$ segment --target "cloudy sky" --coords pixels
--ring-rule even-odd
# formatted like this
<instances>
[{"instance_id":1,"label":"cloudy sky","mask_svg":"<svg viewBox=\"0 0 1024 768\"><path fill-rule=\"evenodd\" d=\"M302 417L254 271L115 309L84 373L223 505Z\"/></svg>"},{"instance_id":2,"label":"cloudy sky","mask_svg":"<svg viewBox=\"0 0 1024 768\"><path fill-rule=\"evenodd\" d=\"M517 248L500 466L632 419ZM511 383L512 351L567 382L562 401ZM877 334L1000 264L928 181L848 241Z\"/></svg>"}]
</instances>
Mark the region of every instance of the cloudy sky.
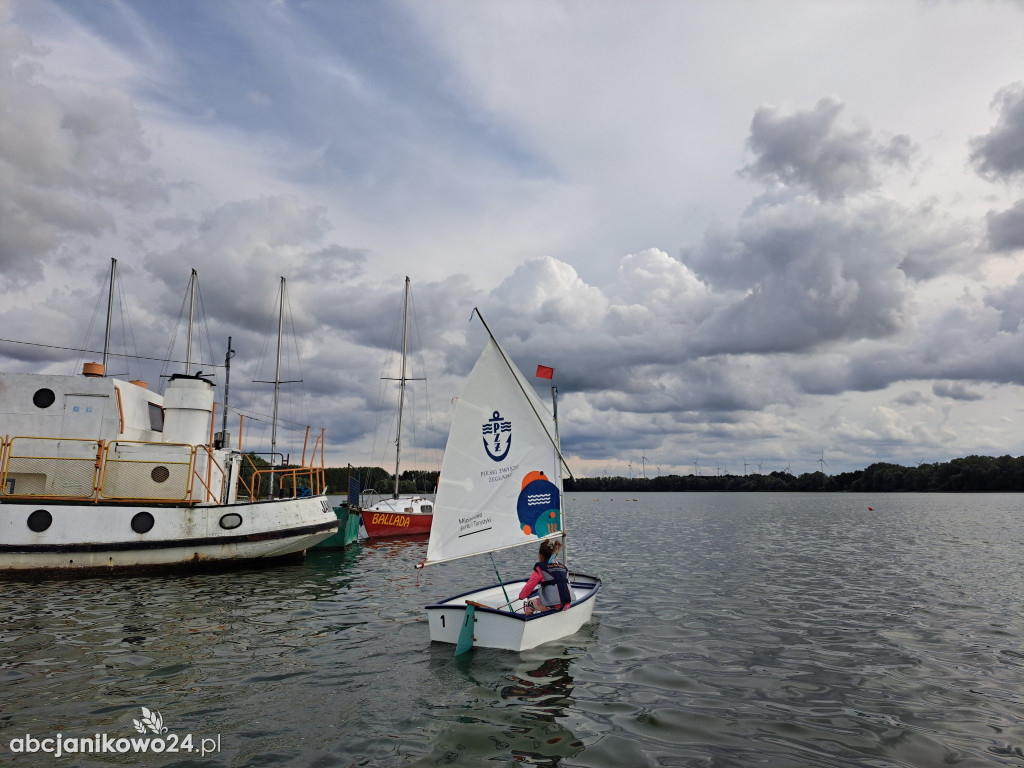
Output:
<instances>
[{"instance_id":1,"label":"cloudy sky","mask_svg":"<svg viewBox=\"0 0 1024 768\"><path fill-rule=\"evenodd\" d=\"M556 368L563 443L576 475L793 471L848 471L881 461L909 464L1024 451L1024 2L742 0L329 2L325 0L0 1L0 364L4 370L74 372L101 347L111 258L119 265L112 349L154 359L111 358L110 372L160 384L161 357L185 358L181 313L192 267L198 270L202 316L193 359L223 385L226 339L232 336L231 405L247 413L243 448L265 431L268 385L251 382L272 378L279 280L286 277L285 373L289 423L326 427L327 464L385 462L383 447L393 440L394 352L405 275L413 280L413 376L407 450L410 462L437 467L455 398L484 341L474 306L527 373L540 362Z\"/></svg>"}]
</instances>

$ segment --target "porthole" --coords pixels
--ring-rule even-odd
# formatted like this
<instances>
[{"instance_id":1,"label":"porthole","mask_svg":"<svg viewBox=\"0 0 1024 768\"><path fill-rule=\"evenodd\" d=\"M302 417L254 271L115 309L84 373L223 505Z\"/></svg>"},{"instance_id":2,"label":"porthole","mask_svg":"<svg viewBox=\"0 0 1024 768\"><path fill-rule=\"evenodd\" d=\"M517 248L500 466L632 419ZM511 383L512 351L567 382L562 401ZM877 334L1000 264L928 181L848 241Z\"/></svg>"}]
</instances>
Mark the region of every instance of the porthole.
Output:
<instances>
[{"instance_id":1,"label":"porthole","mask_svg":"<svg viewBox=\"0 0 1024 768\"><path fill-rule=\"evenodd\" d=\"M424 514L432 514L432 505L426 504L425 504L421 506L421 512Z\"/></svg>"},{"instance_id":2,"label":"porthole","mask_svg":"<svg viewBox=\"0 0 1024 768\"><path fill-rule=\"evenodd\" d=\"M148 512L139 512L131 519L131 527L134 532L141 534L147 533L153 528L155 520L152 514Z\"/></svg>"},{"instance_id":3,"label":"porthole","mask_svg":"<svg viewBox=\"0 0 1024 768\"><path fill-rule=\"evenodd\" d=\"M52 516L47 510L39 509L31 513L27 520L27 525L32 532L39 533L45 531L52 525Z\"/></svg>"},{"instance_id":4,"label":"porthole","mask_svg":"<svg viewBox=\"0 0 1024 768\"><path fill-rule=\"evenodd\" d=\"M226 530L232 530L238 528L243 522L241 515L234 513L230 513L222 516L219 522L221 527Z\"/></svg>"},{"instance_id":5,"label":"porthole","mask_svg":"<svg viewBox=\"0 0 1024 768\"><path fill-rule=\"evenodd\" d=\"M152 480L157 483L164 483L169 477L170 473L167 467L161 465L154 467L151 473Z\"/></svg>"},{"instance_id":6,"label":"porthole","mask_svg":"<svg viewBox=\"0 0 1024 768\"><path fill-rule=\"evenodd\" d=\"M55 401L56 397L54 392L48 388L41 388L34 393L33 398L33 402L36 407L43 409L50 407Z\"/></svg>"}]
</instances>

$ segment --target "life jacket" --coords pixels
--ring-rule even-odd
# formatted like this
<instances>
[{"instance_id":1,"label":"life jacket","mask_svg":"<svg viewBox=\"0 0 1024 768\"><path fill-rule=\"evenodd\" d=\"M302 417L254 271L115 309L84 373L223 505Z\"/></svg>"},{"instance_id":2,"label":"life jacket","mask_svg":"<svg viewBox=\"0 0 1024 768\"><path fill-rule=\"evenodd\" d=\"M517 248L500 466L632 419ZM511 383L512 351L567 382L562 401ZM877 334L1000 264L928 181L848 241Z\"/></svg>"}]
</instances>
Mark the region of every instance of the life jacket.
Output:
<instances>
[{"instance_id":1,"label":"life jacket","mask_svg":"<svg viewBox=\"0 0 1024 768\"><path fill-rule=\"evenodd\" d=\"M539 587L539 596L541 604L548 607L565 606L572 602L573 596L569 583L568 572L565 566L557 563L539 562L534 567L540 569L543 575L543 579Z\"/></svg>"}]
</instances>

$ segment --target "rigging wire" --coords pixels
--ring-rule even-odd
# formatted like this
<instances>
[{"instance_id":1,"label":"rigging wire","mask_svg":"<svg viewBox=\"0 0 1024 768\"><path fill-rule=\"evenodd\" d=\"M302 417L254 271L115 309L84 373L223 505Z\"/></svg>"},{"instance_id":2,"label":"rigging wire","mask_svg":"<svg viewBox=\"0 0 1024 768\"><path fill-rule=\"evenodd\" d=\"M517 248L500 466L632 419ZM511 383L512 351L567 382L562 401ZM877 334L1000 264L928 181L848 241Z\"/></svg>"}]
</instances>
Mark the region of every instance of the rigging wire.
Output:
<instances>
[{"instance_id":1,"label":"rigging wire","mask_svg":"<svg viewBox=\"0 0 1024 768\"><path fill-rule=\"evenodd\" d=\"M121 351L110 349L106 350L109 357L122 358L125 362L127 369L123 376L131 377L130 365L134 364L138 379L144 378L142 362L159 362L164 364L164 371L170 364L181 365L188 361L172 359L171 355L174 345L173 338L166 354L160 358L139 354L137 341L131 319L130 305L125 300L125 292L120 272L115 275L114 295L118 302L117 310L121 319ZM0 338L1 343L77 353L71 375L75 375L82 370L86 355L103 355L105 350L89 348L89 340L96 327L97 321L103 311L104 293L98 293L96 305L83 337L81 346L70 346L4 338ZM223 368L223 364L201 362L206 370ZM212 356L212 344L208 343L209 351ZM208 325L207 334L209 339Z\"/></svg>"},{"instance_id":2,"label":"rigging wire","mask_svg":"<svg viewBox=\"0 0 1024 768\"><path fill-rule=\"evenodd\" d=\"M436 442L433 448L433 460L424 457L421 450L420 429L423 425L418 417L425 406L428 435L436 438L430 406L428 380L414 295L409 291L409 320L407 352L410 358L406 381L422 381L425 389L420 394L417 387L407 387L405 413L412 414L412 418L403 421L404 429L408 429L408 439L403 439L403 456L407 456L403 464L425 471L424 466L440 467ZM392 445L397 443L397 423L399 417L397 403L384 403L391 400L390 383L396 381L397 377L387 375L396 364L395 358L399 357L402 344L404 302L400 302L391 333L379 379L374 432L371 450L371 464L385 466ZM384 419L390 417L385 441L378 454L377 444L383 430Z\"/></svg>"},{"instance_id":3,"label":"rigging wire","mask_svg":"<svg viewBox=\"0 0 1024 768\"><path fill-rule=\"evenodd\" d=\"M97 295L97 302L93 312L82 343L83 348L87 345L93 331L103 300L103 295L100 291ZM76 360L74 368L69 373L74 376L78 371L81 371L84 363L84 349L79 349L80 354ZM93 354L103 354L101 352Z\"/></svg>"},{"instance_id":4,"label":"rigging wire","mask_svg":"<svg viewBox=\"0 0 1024 768\"><path fill-rule=\"evenodd\" d=\"M384 403L386 392L387 382L391 380L386 376L393 364L392 360L398 345L398 336L401 323L401 312L400 310L392 327L390 339L386 349L385 356L378 381L377 405L375 414L374 435L371 447L371 462L377 463L377 440L385 413L390 414L391 418L391 423L386 434L385 446L392 444L391 436L397 422L397 408L385 408ZM379 463L383 464L387 453L387 448L382 446Z\"/></svg>"},{"instance_id":5,"label":"rigging wire","mask_svg":"<svg viewBox=\"0 0 1024 768\"><path fill-rule=\"evenodd\" d=\"M230 410L243 414L260 414L261 418L250 415L245 418L255 420L259 427L254 438L259 445L271 442L267 434L273 425L273 415L262 412L257 402L266 403L266 397L257 394L256 383L273 383L273 373L265 375L261 372L271 365L271 340L277 338L277 315L279 306L284 308L284 325L289 328L291 335L291 344L282 346L282 378L280 383L302 383L301 359L298 346L298 335L295 329L294 315L286 288L282 285L276 293L266 312L266 322L262 343L256 363L254 376L250 383L248 409L231 406ZM282 403L289 417L282 416L279 410L277 421L279 430L283 427L290 433L288 444L281 446L280 439L276 450L283 456L288 453L300 451L307 427L311 426L307 394L302 386L301 391L301 413L295 416L295 398L285 398ZM293 365L299 372L293 377L292 373ZM295 420L304 418L305 422ZM291 353L294 349L294 361Z\"/></svg>"},{"instance_id":6,"label":"rigging wire","mask_svg":"<svg viewBox=\"0 0 1024 768\"><path fill-rule=\"evenodd\" d=\"M122 343L128 365L134 360L139 380L143 378L143 372L131 322L131 318L127 303L124 299L125 293L121 281L121 277L120 273L115 273L116 293L119 298L119 305L121 314L122 328ZM131 340L131 347L135 352L134 357L127 354L129 346L128 341L129 336ZM127 327L127 334L124 332Z\"/></svg>"},{"instance_id":7,"label":"rigging wire","mask_svg":"<svg viewBox=\"0 0 1024 768\"><path fill-rule=\"evenodd\" d=\"M440 469L439 449L436 440L438 434L434 427L430 405L429 379L426 375L426 367L423 352L423 347L415 305L414 299L410 291L410 308L416 336L416 342L420 368L423 373L422 377L426 407L427 427L429 436L433 436L435 440L433 447L433 465Z\"/></svg>"},{"instance_id":8,"label":"rigging wire","mask_svg":"<svg viewBox=\"0 0 1024 768\"><path fill-rule=\"evenodd\" d=\"M201 317L203 329L206 335L207 351L211 359L214 357L214 350L210 334L208 317L205 308L201 286L197 278L196 287L196 291L198 300L200 317ZM202 361L203 353L202 355L201 342L202 337L200 334L200 344L199 357ZM214 368L214 375L216 378L218 368ZM205 370L205 364L200 362L197 366L202 365ZM218 381L215 377L215 386Z\"/></svg>"},{"instance_id":9,"label":"rigging wire","mask_svg":"<svg viewBox=\"0 0 1024 768\"><path fill-rule=\"evenodd\" d=\"M159 377L161 381L167 377L170 365L170 358L176 344L176 339L182 323L186 306L188 302L189 295L189 291L187 288L183 294L182 302L175 325L173 329L166 353L164 357L166 363L161 367ZM191 275L188 283L191 284ZM186 365L190 364L186 361Z\"/></svg>"},{"instance_id":10,"label":"rigging wire","mask_svg":"<svg viewBox=\"0 0 1024 768\"><path fill-rule=\"evenodd\" d=\"M63 346L3 338L0 338L0 343L16 344L56 350L98 355L102 354L104 350L95 350L86 348ZM129 355L125 353L109 352L110 357L129 358L134 358L138 360L158 362L166 362L180 364L184 364L185 360L169 360L164 357L152 357L140 355ZM207 363L202 363L203 367L224 368L223 364ZM72 372L77 373L81 365Z\"/></svg>"},{"instance_id":11,"label":"rigging wire","mask_svg":"<svg viewBox=\"0 0 1024 768\"><path fill-rule=\"evenodd\" d=\"M297 371L296 378L296 382L302 383L304 379L302 368L302 360L299 349L298 339L298 335L295 329L294 315L289 298L286 293L285 299L286 315L290 328L292 343L295 359L295 364ZM308 425L311 421L306 389L303 385L300 389L302 415L300 413L300 418L304 419Z\"/></svg>"}]
</instances>

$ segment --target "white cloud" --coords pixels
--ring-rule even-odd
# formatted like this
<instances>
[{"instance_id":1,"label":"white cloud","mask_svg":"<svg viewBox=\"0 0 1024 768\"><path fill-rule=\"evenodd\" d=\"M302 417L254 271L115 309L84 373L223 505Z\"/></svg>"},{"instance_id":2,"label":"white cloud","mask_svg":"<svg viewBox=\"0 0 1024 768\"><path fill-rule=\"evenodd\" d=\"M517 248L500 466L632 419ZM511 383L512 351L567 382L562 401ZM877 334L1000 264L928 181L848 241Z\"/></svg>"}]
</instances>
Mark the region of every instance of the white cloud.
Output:
<instances>
[{"instance_id":1,"label":"white cloud","mask_svg":"<svg viewBox=\"0 0 1024 768\"><path fill-rule=\"evenodd\" d=\"M162 4L20 4L0 30L0 102L20 105L0 126L0 258L8 335L80 342L111 256L118 258L137 341L160 351L173 330L190 267L198 268L214 361L229 334L239 352L232 375L253 379L280 276L286 276L309 401L325 421L335 458L360 462L371 439L380 373L406 273L413 277L418 332L438 423L476 356L481 329L467 320L476 305L522 367L554 363L564 397L566 446L586 466L625 461L636 451L678 472L700 455L738 471L747 453L807 472L823 449L836 470L909 457L947 458L997 446L1000 453L1022 451L1021 409L1009 406L1024 375L1018 171L1020 10L1008 5L750 3L738 14L715 2L640 5L400 3L357 13L347 5L210 4L189 29ZM54 350L2 348L12 366L65 364Z\"/></svg>"}]
</instances>

